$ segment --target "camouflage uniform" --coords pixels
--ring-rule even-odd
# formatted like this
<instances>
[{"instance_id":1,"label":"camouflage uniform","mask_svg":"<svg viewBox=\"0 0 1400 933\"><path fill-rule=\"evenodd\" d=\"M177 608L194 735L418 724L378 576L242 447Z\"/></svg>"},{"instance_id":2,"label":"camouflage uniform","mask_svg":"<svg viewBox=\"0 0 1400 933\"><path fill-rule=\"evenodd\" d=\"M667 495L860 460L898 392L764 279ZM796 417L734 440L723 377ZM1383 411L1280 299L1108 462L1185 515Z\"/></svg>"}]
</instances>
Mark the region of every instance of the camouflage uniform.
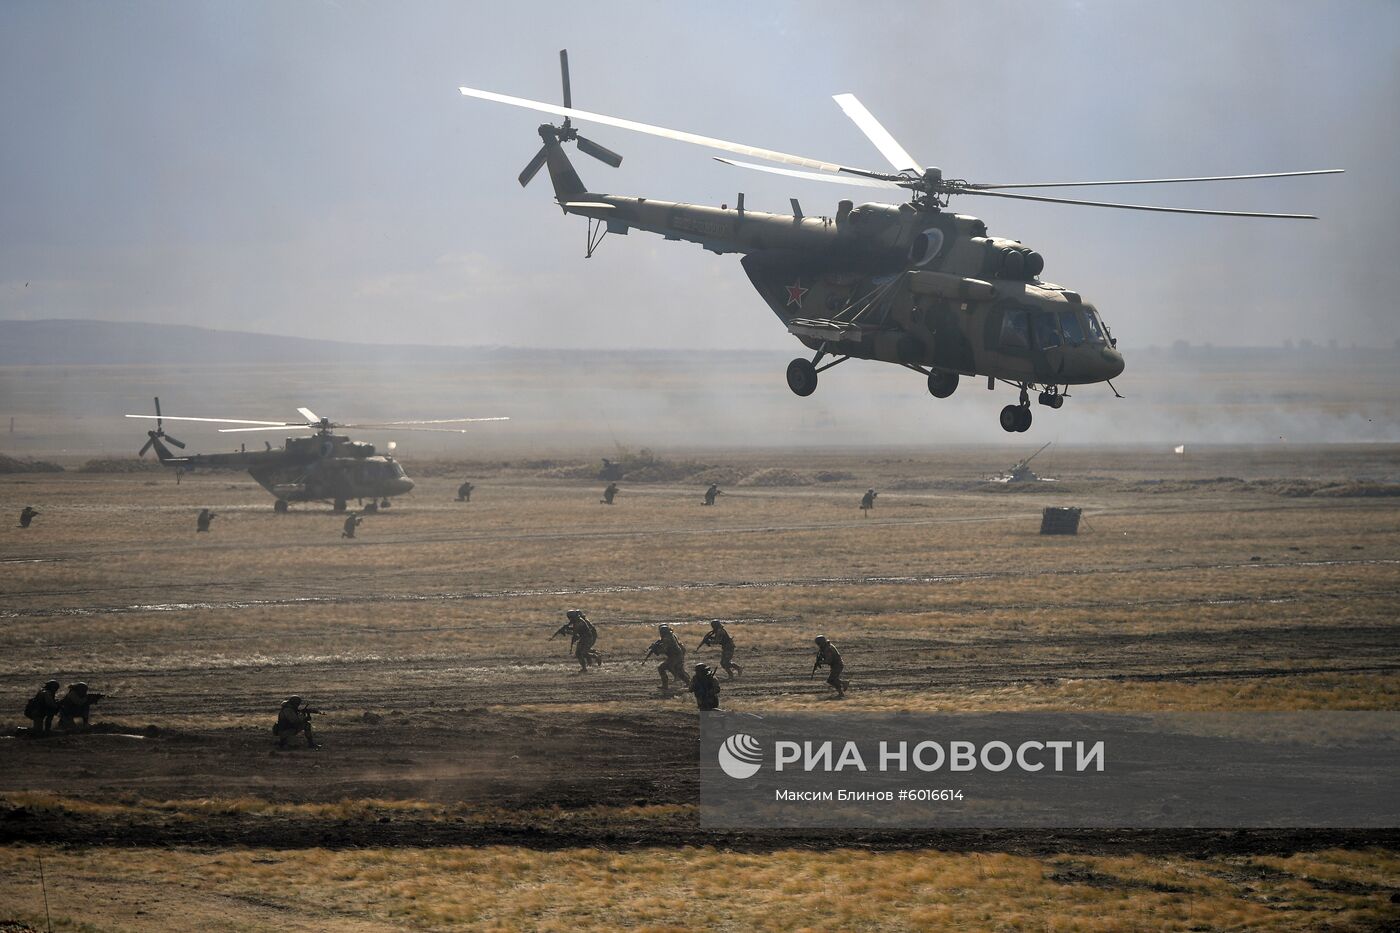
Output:
<instances>
[{"instance_id":1,"label":"camouflage uniform","mask_svg":"<svg viewBox=\"0 0 1400 933\"><path fill-rule=\"evenodd\" d=\"M209 532L212 520L218 516L206 508L201 510L197 519L197 532Z\"/></svg>"},{"instance_id":2,"label":"camouflage uniform","mask_svg":"<svg viewBox=\"0 0 1400 933\"><path fill-rule=\"evenodd\" d=\"M53 718L59 711L59 702L56 695L61 683L57 681L49 681L26 703L25 716L33 723L32 734L43 735L52 731Z\"/></svg>"},{"instance_id":3,"label":"camouflage uniform","mask_svg":"<svg viewBox=\"0 0 1400 933\"><path fill-rule=\"evenodd\" d=\"M695 672L688 689L696 696L697 708L701 711L719 710L719 702L720 686L714 675L713 670L701 662L695 666Z\"/></svg>"},{"instance_id":4,"label":"camouflage uniform","mask_svg":"<svg viewBox=\"0 0 1400 933\"><path fill-rule=\"evenodd\" d=\"M301 697L293 696L284 701L279 710L277 721L273 728L274 735L278 738L278 747L286 747L287 739L299 734L304 734L307 746L313 748L319 747L313 736L310 711L302 708Z\"/></svg>"},{"instance_id":5,"label":"camouflage uniform","mask_svg":"<svg viewBox=\"0 0 1400 933\"><path fill-rule=\"evenodd\" d=\"M738 674L742 674L742 666L734 662L735 645L734 641L721 621L717 619L711 621L712 630L705 634L698 648L717 645L721 648L721 659L720 664L729 679L733 679Z\"/></svg>"},{"instance_id":6,"label":"camouflage uniform","mask_svg":"<svg viewBox=\"0 0 1400 933\"><path fill-rule=\"evenodd\" d=\"M862 498L860 507L864 517L868 517L868 512L874 508L874 501L878 494L873 489L869 489Z\"/></svg>"},{"instance_id":7,"label":"camouflage uniform","mask_svg":"<svg viewBox=\"0 0 1400 933\"><path fill-rule=\"evenodd\" d=\"M355 513L351 513L345 520L343 528L342 538L355 539L356 528L364 521Z\"/></svg>"},{"instance_id":8,"label":"camouflage uniform","mask_svg":"<svg viewBox=\"0 0 1400 933\"><path fill-rule=\"evenodd\" d=\"M20 514L19 523L21 528L29 528L34 517L41 513L27 505Z\"/></svg>"},{"instance_id":9,"label":"camouflage uniform","mask_svg":"<svg viewBox=\"0 0 1400 933\"><path fill-rule=\"evenodd\" d=\"M75 728L75 720L80 719L83 727L87 728L90 724L90 707L101 700L105 695L90 691L85 683L80 682L70 685L63 698L58 701L59 728L67 730Z\"/></svg>"},{"instance_id":10,"label":"camouflage uniform","mask_svg":"<svg viewBox=\"0 0 1400 933\"><path fill-rule=\"evenodd\" d=\"M616 483L610 483L603 492L602 504L612 505L614 502L614 498L619 489Z\"/></svg>"},{"instance_id":11,"label":"camouflage uniform","mask_svg":"<svg viewBox=\"0 0 1400 933\"><path fill-rule=\"evenodd\" d=\"M665 659L657 668L663 691L669 687L668 674L688 687L690 683L690 677L684 668L685 648L678 640L669 625L663 624L658 627L659 638L651 645L646 657L656 654L662 654Z\"/></svg>"},{"instance_id":12,"label":"camouflage uniform","mask_svg":"<svg viewBox=\"0 0 1400 933\"><path fill-rule=\"evenodd\" d=\"M848 682L841 679L841 674L844 669L844 665L841 655L834 645L823 636L818 636L815 640L818 647L814 670L824 665L829 668L829 675L826 682L836 690L838 695L844 697Z\"/></svg>"},{"instance_id":13,"label":"camouflage uniform","mask_svg":"<svg viewBox=\"0 0 1400 933\"><path fill-rule=\"evenodd\" d=\"M469 502L471 493L475 487L469 482L463 482L458 488L456 501L464 501Z\"/></svg>"},{"instance_id":14,"label":"camouflage uniform","mask_svg":"<svg viewBox=\"0 0 1400 933\"><path fill-rule=\"evenodd\" d=\"M590 664L602 665L601 654L595 650L597 639L597 632L595 627L581 610L570 610L565 614L568 621L556 631L553 637L565 634L571 635L571 651L580 664L581 673L586 673Z\"/></svg>"},{"instance_id":15,"label":"camouflage uniform","mask_svg":"<svg viewBox=\"0 0 1400 933\"><path fill-rule=\"evenodd\" d=\"M716 498L721 492L717 484L711 484L704 494L704 499L703 504L706 506L711 506L715 504Z\"/></svg>"}]
</instances>

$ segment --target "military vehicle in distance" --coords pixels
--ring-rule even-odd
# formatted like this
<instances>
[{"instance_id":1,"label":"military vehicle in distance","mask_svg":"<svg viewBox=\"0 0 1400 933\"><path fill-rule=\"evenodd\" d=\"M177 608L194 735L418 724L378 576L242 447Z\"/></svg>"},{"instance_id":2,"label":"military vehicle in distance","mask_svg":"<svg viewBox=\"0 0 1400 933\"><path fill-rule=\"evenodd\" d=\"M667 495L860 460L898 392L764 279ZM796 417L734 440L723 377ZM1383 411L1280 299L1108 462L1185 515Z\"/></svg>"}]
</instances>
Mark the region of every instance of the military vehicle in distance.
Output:
<instances>
[{"instance_id":1,"label":"military vehicle in distance","mask_svg":"<svg viewBox=\"0 0 1400 933\"><path fill-rule=\"evenodd\" d=\"M368 501L366 512L390 506L390 498L407 494L415 485L392 455L378 453L373 444L354 441L334 429L349 428L466 434L466 429L431 426L510 419L499 417L340 424L318 416L308 408L298 408L306 422L278 422L161 415L159 398L155 399L156 415L127 414L128 418L153 419L158 422L138 456L154 448L160 462L183 473L198 469L244 469L275 498L275 512L286 513L291 502L330 501L336 513L345 511L349 500ZM166 444L185 449L185 444L163 431L163 420L245 425L218 429L223 433L298 430L311 432L310 436L287 437L282 449L266 444L264 450L178 456Z\"/></svg>"},{"instance_id":2,"label":"military vehicle in distance","mask_svg":"<svg viewBox=\"0 0 1400 933\"><path fill-rule=\"evenodd\" d=\"M990 482L1001 483L1056 482L1053 478L1039 476L1029 468L1029 462L1050 446L1052 442L1048 442L1029 456L1019 461L1004 473L992 478Z\"/></svg>"}]
</instances>

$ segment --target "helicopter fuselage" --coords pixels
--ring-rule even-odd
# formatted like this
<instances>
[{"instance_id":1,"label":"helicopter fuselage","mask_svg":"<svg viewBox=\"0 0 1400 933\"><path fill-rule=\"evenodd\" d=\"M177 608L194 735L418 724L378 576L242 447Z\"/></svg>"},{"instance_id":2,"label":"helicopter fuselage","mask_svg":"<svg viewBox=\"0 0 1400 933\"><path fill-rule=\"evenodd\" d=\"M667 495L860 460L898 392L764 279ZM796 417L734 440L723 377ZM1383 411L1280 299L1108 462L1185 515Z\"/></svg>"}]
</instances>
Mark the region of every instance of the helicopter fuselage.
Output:
<instances>
[{"instance_id":1,"label":"helicopter fuselage","mask_svg":"<svg viewBox=\"0 0 1400 933\"><path fill-rule=\"evenodd\" d=\"M373 445L353 441L342 435L319 433L310 437L288 437L283 448L215 454L176 456L155 438L156 453L162 464L186 471L201 469L245 469L265 489L280 500L288 502L317 501L379 500L408 493L415 485L394 457L377 454Z\"/></svg>"},{"instance_id":2,"label":"helicopter fuselage","mask_svg":"<svg viewBox=\"0 0 1400 933\"><path fill-rule=\"evenodd\" d=\"M1124 360L1094 307L1070 289L1037 279L1044 260L1017 241L988 236L984 222L974 217L905 205L841 203L835 218L761 212L583 192L559 200L564 211L605 223L609 232L623 234L634 228L698 244L718 254L741 253L751 283L790 332L810 348L826 354L932 368L1023 383L1082 385L1107 381L1123 372Z\"/></svg>"}]
</instances>

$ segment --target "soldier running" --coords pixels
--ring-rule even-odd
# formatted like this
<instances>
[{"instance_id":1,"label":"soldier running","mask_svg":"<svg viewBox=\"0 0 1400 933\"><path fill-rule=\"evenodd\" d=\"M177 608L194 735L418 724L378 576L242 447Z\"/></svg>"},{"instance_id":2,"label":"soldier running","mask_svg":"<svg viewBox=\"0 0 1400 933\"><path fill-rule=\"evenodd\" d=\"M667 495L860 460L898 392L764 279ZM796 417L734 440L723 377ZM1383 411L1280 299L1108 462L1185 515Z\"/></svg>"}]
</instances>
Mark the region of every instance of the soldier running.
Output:
<instances>
[{"instance_id":1,"label":"soldier running","mask_svg":"<svg viewBox=\"0 0 1400 933\"><path fill-rule=\"evenodd\" d=\"M70 685L66 693L58 702L59 728L65 730L75 729L75 720L81 720L82 729L90 728L90 708L103 699L104 694L90 691L86 683L79 682Z\"/></svg>"},{"instance_id":2,"label":"soldier running","mask_svg":"<svg viewBox=\"0 0 1400 933\"><path fill-rule=\"evenodd\" d=\"M456 501L461 502L469 502L471 494L475 486L468 481L464 481L457 489L457 494Z\"/></svg>"},{"instance_id":3,"label":"soldier running","mask_svg":"<svg viewBox=\"0 0 1400 933\"><path fill-rule=\"evenodd\" d=\"M213 513L207 508L203 508L199 514L197 520L197 532L209 532L212 520L217 517L217 513Z\"/></svg>"},{"instance_id":4,"label":"soldier running","mask_svg":"<svg viewBox=\"0 0 1400 933\"><path fill-rule=\"evenodd\" d=\"M703 505L708 506L713 506L718 495L723 494L719 488L717 483L712 483L706 491L704 495Z\"/></svg>"},{"instance_id":5,"label":"soldier running","mask_svg":"<svg viewBox=\"0 0 1400 933\"><path fill-rule=\"evenodd\" d=\"M302 698L294 695L286 699L280 707L276 723L273 727L273 732L277 739L278 748L285 748L288 739L298 734L304 734L307 746L311 748L320 748L319 744L314 740L310 715L321 711L303 706Z\"/></svg>"},{"instance_id":6,"label":"soldier running","mask_svg":"<svg viewBox=\"0 0 1400 933\"><path fill-rule=\"evenodd\" d=\"M878 494L873 488L868 490L862 498L860 507L862 511L863 517L868 517L868 512L874 508L874 501Z\"/></svg>"},{"instance_id":7,"label":"soldier running","mask_svg":"<svg viewBox=\"0 0 1400 933\"><path fill-rule=\"evenodd\" d=\"M600 501L601 504L611 505L614 504L614 499L619 489L618 485L614 481L603 490L603 497Z\"/></svg>"},{"instance_id":8,"label":"soldier running","mask_svg":"<svg viewBox=\"0 0 1400 933\"><path fill-rule=\"evenodd\" d=\"M41 513L31 506L26 506L21 512L19 518L19 526L22 528L29 528L34 517Z\"/></svg>"},{"instance_id":9,"label":"soldier running","mask_svg":"<svg viewBox=\"0 0 1400 933\"><path fill-rule=\"evenodd\" d=\"M351 512L345 520L343 528L342 539L354 539L356 536L356 528L363 523L363 518L359 517L357 513Z\"/></svg>"},{"instance_id":10,"label":"soldier running","mask_svg":"<svg viewBox=\"0 0 1400 933\"><path fill-rule=\"evenodd\" d=\"M659 637L651 646L644 657L644 661L657 654L663 655L664 660L657 668L661 681L662 691L669 689L668 673L689 688L690 678L684 668L684 661L686 650L676 637L668 624L660 624L658 628Z\"/></svg>"},{"instance_id":11,"label":"soldier running","mask_svg":"<svg viewBox=\"0 0 1400 933\"><path fill-rule=\"evenodd\" d=\"M823 636L818 635L815 639L817 647L817 653L812 671L813 675L823 664L829 668L829 675L826 681L829 685L836 689L838 697L844 697L848 681L842 680L840 676L844 668L844 664L841 655L834 645Z\"/></svg>"},{"instance_id":12,"label":"soldier running","mask_svg":"<svg viewBox=\"0 0 1400 933\"><path fill-rule=\"evenodd\" d=\"M737 675L742 673L742 666L734 662L735 643L720 619L714 619L710 621L711 631L705 634L696 650L702 649L708 646L718 645L721 650L721 658L720 665L726 673L727 679L732 679Z\"/></svg>"},{"instance_id":13,"label":"soldier running","mask_svg":"<svg viewBox=\"0 0 1400 933\"><path fill-rule=\"evenodd\" d=\"M587 673L590 663L602 667L601 655L595 648L598 636L596 628L581 610L574 609L566 612L566 623L555 632L551 639L567 633L571 636L571 652L580 664L580 673Z\"/></svg>"},{"instance_id":14,"label":"soldier running","mask_svg":"<svg viewBox=\"0 0 1400 933\"><path fill-rule=\"evenodd\" d=\"M696 663L694 675L688 688L695 696L698 710L703 711L719 710L719 702L720 686L714 675L713 669L703 663Z\"/></svg>"},{"instance_id":15,"label":"soldier running","mask_svg":"<svg viewBox=\"0 0 1400 933\"><path fill-rule=\"evenodd\" d=\"M61 683L56 680L50 680L27 702L23 714L33 723L31 734L37 736L49 734L52 730L53 718L60 708L57 693Z\"/></svg>"}]
</instances>

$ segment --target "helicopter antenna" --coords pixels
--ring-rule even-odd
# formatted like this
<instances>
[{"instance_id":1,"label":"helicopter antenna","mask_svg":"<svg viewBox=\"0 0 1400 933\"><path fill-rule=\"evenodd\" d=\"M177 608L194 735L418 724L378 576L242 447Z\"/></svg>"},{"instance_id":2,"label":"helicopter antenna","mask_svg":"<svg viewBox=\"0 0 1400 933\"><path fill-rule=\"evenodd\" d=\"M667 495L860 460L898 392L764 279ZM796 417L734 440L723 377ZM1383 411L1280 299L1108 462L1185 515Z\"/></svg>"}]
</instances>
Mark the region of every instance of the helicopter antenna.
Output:
<instances>
[{"instance_id":1,"label":"helicopter antenna","mask_svg":"<svg viewBox=\"0 0 1400 933\"><path fill-rule=\"evenodd\" d=\"M579 150L615 168L621 166L622 156L579 134L572 124L570 117L572 110L571 84L567 49L559 52L564 107L558 110L566 117L560 126L541 127L542 137L548 129L559 143L574 141ZM548 159L548 141L545 142L518 176L518 180L522 187L527 186Z\"/></svg>"}]
</instances>

